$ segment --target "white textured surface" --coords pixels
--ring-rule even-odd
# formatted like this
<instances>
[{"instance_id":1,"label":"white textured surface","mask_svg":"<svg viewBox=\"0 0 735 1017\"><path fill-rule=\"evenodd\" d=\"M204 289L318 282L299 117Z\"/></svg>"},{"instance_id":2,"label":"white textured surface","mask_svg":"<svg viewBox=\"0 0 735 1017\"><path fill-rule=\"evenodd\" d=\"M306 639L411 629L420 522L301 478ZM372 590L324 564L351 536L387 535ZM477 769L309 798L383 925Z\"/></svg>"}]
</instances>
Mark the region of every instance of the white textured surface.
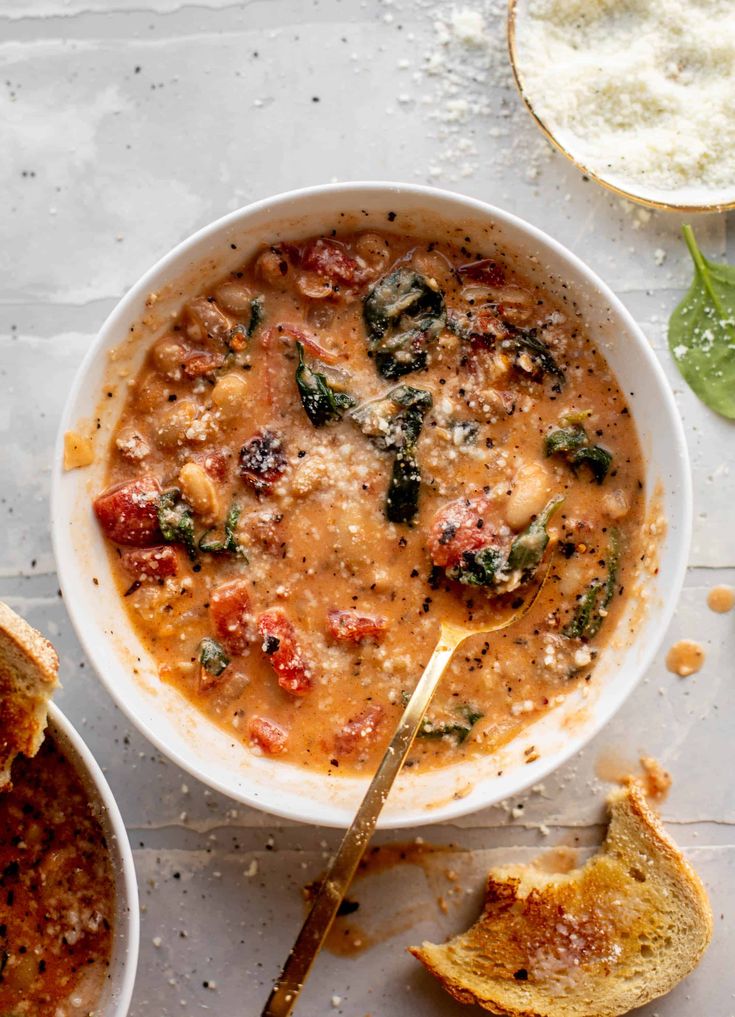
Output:
<instances>
[{"instance_id":1,"label":"white textured surface","mask_svg":"<svg viewBox=\"0 0 735 1017\"><path fill-rule=\"evenodd\" d=\"M474 916L482 872L490 860L528 857L557 843L594 843L604 787L595 779L595 763L605 753L634 759L642 751L659 757L675 778L663 815L709 884L715 916L715 942L697 972L671 996L641 1011L649 1017L734 1017L733 953L735 892L735 795L731 779L735 615L715 616L705 606L706 591L718 582L735 583L731 426L702 407L682 384L665 348L665 322L690 275L676 215L642 213L583 180L561 158L547 151L511 87L504 61L501 14L480 3L469 4L485 17L485 38L462 46L437 24L437 7L422 0L382 3L377 0L262 0L189 6L173 0L6 0L0 7L0 181L3 191L0 264L0 595L58 643L64 688L58 700L103 765L129 826L144 904L141 960L133 1017L209 1012L225 1017L254 1016L300 922L302 885L319 874L336 833L280 823L211 794L156 755L117 712L85 664L57 591L47 523L51 447L61 406L78 361L113 302L159 255L203 223L255 197L328 179L407 179L453 187L522 214L579 254L623 296L660 355L684 415L695 472L695 538L687 587L666 645L681 637L698 638L708 649L703 672L684 682L665 671L662 655L622 712L582 755L525 800L522 820L499 807L447 826L415 831L431 842L458 844L473 892L443 915L420 868L402 867L357 886L361 922L402 930L354 959L322 955L298 1011L303 1017L430 1017L471 1012L451 1004L402 948L425 937L446 935ZM709 216L695 222L703 247L712 257L735 252L725 217ZM244 876L256 858L257 874Z\"/></svg>"}]
</instances>

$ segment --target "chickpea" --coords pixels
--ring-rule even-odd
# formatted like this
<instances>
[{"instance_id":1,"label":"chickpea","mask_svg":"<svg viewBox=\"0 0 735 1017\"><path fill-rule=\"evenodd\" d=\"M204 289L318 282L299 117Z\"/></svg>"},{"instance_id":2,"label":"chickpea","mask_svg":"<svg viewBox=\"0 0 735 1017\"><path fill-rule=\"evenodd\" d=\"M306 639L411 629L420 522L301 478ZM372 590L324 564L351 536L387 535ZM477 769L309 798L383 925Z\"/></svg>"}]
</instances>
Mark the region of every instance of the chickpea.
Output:
<instances>
[{"instance_id":1,"label":"chickpea","mask_svg":"<svg viewBox=\"0 0 735 1017\"><path fill-rule=\"evenodd\" d=\"M514 286L505 286L495 290L495 299L502 304L504 317L513 324L523 325L531 318L535 304L533 294L527 290Z\"/></svg>"},{"instance_id":2,"label":"chickpea","mask_svg":"<svg viewBox=\"0 0 735 1017\"><path fill-rule=\"evenodd\" d=\"M156 372L150 372L138 386L135 397L135 406L146 414L154 411L167 404L167 399L169 392L169 388L162 378Z\"/></svg>"},{"instance_id":3,"label":"chickpea","mask_svg":"<svg viewBox=\"0 0 735 1017\"><path fill-rule=\"evenodd\" d=\"M187 431L196 420L197 412L195 404L189 400L179 400L178 402L166 405L159 415L157 421L154 425L154 434L156 442L161 448L171 448L184 442Z\"/></svg>"},{"instance_id":4,"label":"chickpea","mask_svg":"<svg viewBox=\"0 0 735 1017\"><path fill-rule=\"evenodd\" d=\"M266 283L278 289L285 289L287 285L289 265L284 256L274 249L267 249L260 254L255 265L255 271Z\"/></svg>"},{"instance_id":5,"label":"chickpea","mask_svg":"<svg viewBox=\"0 0 735 1017\"><path fill-rule=\"evenodd\" d=\"M156 342L152 348L151 355L154 366L159 373L170 379L179 379L181 370L181 365L184 355L184 349L179 340L174 335L165 335Z\"/></svg>"},{"instance_id":6,"label":"chickpea","mask_svg":"<svg viewBox=\"0 0 735 1017\"><path fill-rule=\"evenodd\" d=\"M545 467L539 463L525 463L517 470L513 480L513 488L506 507L506 517L509 525L515 530L519 530L527 526L533 516L538 514L543 508L551 495L551 479Z\"/></svg>"},{"instance_id":7,"label":"chickpea","mask_svg":"<svg viewBox=\"0 0 735 1017\"><path fill-rule=\"evenodd\" d=\"M216 290L214 295L218 304L227 312L237 315L244 315L249 312L252 299L252 295L248 287L240 281L233 280L222 283Z\"/></svg>"},{"instance_id":8,"label":"chickpea","mask_svg":"<svg viewBox=\"0 0 735 1017\"><path fill-rule=\"evenodd\" d=\"M437 251L418 250L412 255L411 264L416 271L430 279L433 279L442 286L447 286L453 277L452 267L446 258Z\"/></svg>"},{"instance_id":9,"label":"chickpea","mask_svg":"<svg viewBox=\"0 0 735 1017\"><path fill-rule=\"evenodd\" d=\"M308 298L316 300L326 299L334 295L334 288L330 282L311 272L300 272L296 281L296 286L299 292Z\"/></svg>"},{"instance_id":10,"label":"chickpea","mask_svg":"<svg viewBox=\"0 0 735 1017\"><path fill-rule=\"evenodd\" d=\"M355 239L353 247L354 254L366 264L367 268L377 275L387 268L390 257L390 252L387 241L375 233L366 232L361 234Z\"/></svg>"},{"instance_id":11,"label":"chickpea","mask_svg":"<svg viewBox=\"0 0 735 1017\"><path fill-rule=\"evenodd\" d=\"M189 503L196 514L206 521L212 521L218 516L219 501L216 489L212 480L201 465L190 461L182 467L179 473L179 484L185 499Z\"/></svg>"},{"instance_id":12,"label":"chickpea","mask_svg":"<svg viewBox=\"0 0 735 1017\"><path fill-rule=\"evenodd\" d=\"M209 338L223 340L227 337L232 323L220 309L215 302L204 297L198 297L186 304L187 324L187 334L194 342L204 342Z\"/></svg>"},{"instance_id":13,"label":"chickpea","mask_svg":"<svg viewBox=\"0 0 735 1017\"><path fill-rule=\"evenodd\" d=\"M232 372L219 378L212 391L212 402L218 410L222 419L227 422L235 421L239 416L248 396L248 385L244 378L239 374Z\"/></svg>"}]
</instances>

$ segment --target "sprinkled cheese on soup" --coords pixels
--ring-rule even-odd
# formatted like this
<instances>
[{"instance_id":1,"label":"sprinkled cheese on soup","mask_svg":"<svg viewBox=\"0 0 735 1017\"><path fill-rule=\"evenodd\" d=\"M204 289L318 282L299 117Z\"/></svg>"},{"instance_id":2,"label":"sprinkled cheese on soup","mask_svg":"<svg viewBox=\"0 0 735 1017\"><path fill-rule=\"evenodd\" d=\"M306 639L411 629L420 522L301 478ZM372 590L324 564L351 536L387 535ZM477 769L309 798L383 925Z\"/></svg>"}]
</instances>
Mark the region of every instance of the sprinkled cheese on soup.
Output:
<instances>
[{"instance_id":1,"label":"sprinkled cheese on soup","mask_svg":"<svg viewBox=\"0 0 735 1017\"><path fill-rule=\"evenodd\" d=\"M408 763L425 768L492 751L591 677L601 646L608 640L642 551L643 469L637 437L624 394L587 335L570 293L563 304L529 282L511 258L436 240L370 232L327 236L266 248L212 289L192 296L168 331L154 342L129 394L109 451L108 487L93 502L130 617L159 667L160 676L253 751L319 770L357 772L374 767L435 644L441 619L480 625L523 595L554 538L551 576L533 610L507 633L471 639L458 651L432 703Z\"/></svg>"}]
</instances>

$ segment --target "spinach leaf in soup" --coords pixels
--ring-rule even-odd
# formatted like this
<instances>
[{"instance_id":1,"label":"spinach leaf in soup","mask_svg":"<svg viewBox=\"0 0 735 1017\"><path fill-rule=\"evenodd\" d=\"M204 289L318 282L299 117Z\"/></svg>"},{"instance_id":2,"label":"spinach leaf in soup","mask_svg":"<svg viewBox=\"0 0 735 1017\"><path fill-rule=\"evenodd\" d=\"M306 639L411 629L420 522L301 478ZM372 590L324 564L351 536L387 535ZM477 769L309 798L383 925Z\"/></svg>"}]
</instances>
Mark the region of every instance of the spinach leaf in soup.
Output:
<instances>
[{"instance_id":1,"label":"spinach leaf in soup","mask_svg":"<svg viewBox=\"0 0 735 1017\"><path fill-rule=\"evenodd\" d=\"M547 457L559 455L564 457L576 475L580 467L586 466L597 484L602 484L610 469L613 459L612 453L601 445L591 445L586 431L581 423L575 422L567 426L550 432L544 439L544 452Z\"/></svg>"},{"instance_id":2,"label":"spinach leaf in soup","mask_svg":"<svg viewBox=\"0 0 735 1017\"><path fill-rule=\"evenodd\" d=\"M160 495L157 512L159 528L165 542L170 543L182 543L191 561L195 561L199 555L194 530L194 520L192 510L183 499L179 488L171 488Z\"/></svg>"},{"instance_id":3,"label":"spinach leaf in soup","mask_svg":"<svg viewBox=\"0 0 735 1017\"><path fill-rule=\"evenodd\" d=\"M467 703L457 707L455 711L459 718L456 722L452 721L445 723L436 723L425 717L417 732L417 737L427 739L437 740L451 737L457 745L463 744L471 732L475 724L484 717L484 713ZM410 695L404 691L401 696L404 707L410 701Z\"/></svg>"},{"instance_id":4,"label":"spinach leaf in soup","mask_svg":"<svg viewBox=\"0 0 735 1017\"><path fill-rule=\"evenodd\" d=\"M607 574L605 580L595 578L578 597L574 615L572 619L563 630L563 634L569 638L578 638L591 639L598 633L607 615L607 610L615 595L618 581L621 550L618 530L611 530L605 564Z\"/></svg>"},{"instance_id":5,"label":"spinach leaf in soup","mask_svg":"<svg viewBox=\"0 0 735 1017\"><path fill-rule=\"evenodd\" d=\"M398 404L401 408L394 419L398 445L385 502L385 513L388 520L395 523L412 524L417 514L421 480L421 473L417 457L417 444L422 428L425 414L432 404L432 398L429 392L413 389L403 385Z\"/></svg>"},{"instance_id":6,"label":"spinach leaf in soup","mask_svg":"<svg viewBox=\"0 0 735 1017\"><path fill-rule=\"evenodd\" d=\"M540 378L548 374L556 377L561 384L565 381L565 373L558 365L549 347L538 335L538 330L534 328L524 329L511 325L506 322L506 326L510 333L509 338L501 340L500 347L512 351L515 363L530 374Z\"/></svg>"},{"instance_id":7,"label":"spinach leaf in soup","mask_svg":"<svg viewBox=\"0 0 735 1017\"><path fill-rule=\"evenodd\" d=\"M361 430L378 449L395 453L385 504L385 514L390 522L411 524L418 512L418 503L421 480L421 473L417 458L417 444L422 430L424 417L433 402L431 393L402 383L381 397L368 401L351 411L350 416Z\"/></svg>"},{"instance_id":8,"label":"spinach leaf in soup","mask_svg":"<svg viewBox=\"0 0 735 1017\"><path fill-rule=\"evenodd\" d=\"M325 374L306 364L303 344L297 341L298 362L295 374L296 383L303 407L315 427L322 427L331 422L340 419L346 410L354 405L354 400L350 394L336 390L329 382Z\"/></svg>"},{"instance_id":9,"label":"spinach leaf in soup","mask_svg":"<svg viewBox=\"0 0 735 1017\"><path fill-rule=\"evenodd\" d=\"M682 230L694 264L694 278L687 294L674 311L669 322L668 340L670 350L681 374L698 397L710 408L730 419L735 419L735 266L710 261L704 257L697 244L693 231L688 224Z\"/></svg>"},{"instance_id":10,"label":"spinach leaf in soup","mask_svg":"<svg viewBox=\"0 0 735 1017\"><path fill-rule=\"evenodd\" d=\"M394 379L426 367L429 348L445 327L447 319L443 293L435 282L406 267L402 267L391 272L376 282L364 299L363 315L367 333L369 355L374 357L379 374L388 379Z\"/></svg>"},{"instance_id":11,"label":"spinach leaf in soup","mask_svg":"<svg viewBox=\"0 0 735 1017\"><path fill-rule=\"evenodd\" d=\"M208 530L200 537L198 544L199 550L206 553L220 554L224 553L238 556L248 562L247 556L244 549L237 539L236 531L241 512L241 507L237 502L233 502L227 514L224 524L224 535L221 539L212 528Z\"/></svg>"},{"instance_id":12,"label":"spinach leaf in soup","mask_svg":"<svg viewBox=\"0 0 735 1017\"><path fill-rule=\"evenodd\" d=\"M533 574L540 564L550 539L547 530L548 525L552 516L564 501L564 497L559 494L550 499L538 516L529 525L526 529L515 537L511 545L507 565L511 572L521 571L521 582L526 582Z\"/></svg>"},{"instance_id":13,"label":"spinach leaf in soup","mask_svg":"<svg viewBox=\"0 0 735 1017\"><path fill-rule=\"evenodd\" d=\"M201 640L199 659L202 669L208 673L211 677L219 677L229 665L230 660L221 644L209 637L206 637Z\"/></svg>"},{"instance_id":14,"label":"spinach leaf in soup","mask_svg":"<svg viewBox=\"0 0 735 1017\"><path fill-rule=\"evenodd\" d=\"M264 299L261 295L252 299L250 305L248 325L236 324L229 332L226 339L227 346L232 353L241 352L247 348L248 342L264 319Z\"/></svg>"}]
</instances>

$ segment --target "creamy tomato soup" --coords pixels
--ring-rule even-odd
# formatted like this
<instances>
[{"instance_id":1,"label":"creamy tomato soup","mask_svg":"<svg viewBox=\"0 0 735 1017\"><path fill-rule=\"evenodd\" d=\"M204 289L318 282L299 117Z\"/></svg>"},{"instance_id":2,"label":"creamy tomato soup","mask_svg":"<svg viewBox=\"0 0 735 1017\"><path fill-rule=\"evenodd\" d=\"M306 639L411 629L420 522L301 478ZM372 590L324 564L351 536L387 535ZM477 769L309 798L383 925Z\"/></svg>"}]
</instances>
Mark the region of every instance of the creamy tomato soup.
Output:
<instances>
[{"instance_id":1,"label":"creamy tomato soup","mask_svg":"<svg viewBox=\"0 0 735 1017\"><path fill-rule=\"evenodd\" d=\"M105 836L79 776L52 736L48 735L35 758L17 757L12 768L12 789L0 795L0 1013L9 1017L73 1017L100 1013L98 1007L107 978L112 946L114 906L114 878Z\"/></svg>"},{"instance_id":2,"label":"creamy tomato soup","mask_svg":"<svg viewBox=\"0 0 735 1017\"><path fill-rule=\"evenodd\" d=\"M131 387L109 451L108 487L93 503L131 619L167 681L252 750L320 770L356 772L374 767L435 644L441 619L477 624L521 600L545 552L553 555L551 576L533 610L509 632L464 643L441 683L408 762L412 766L446 765L472 754L490 752L593 676L600 647L611 635L633 573L642 560L643 464L627 401L576 311L572 292L561 303L530 282L512 257L393 233L337 233L265 249L211 289L192 295L171 327L152 347Z\"/></svg>"}]
</instances>

